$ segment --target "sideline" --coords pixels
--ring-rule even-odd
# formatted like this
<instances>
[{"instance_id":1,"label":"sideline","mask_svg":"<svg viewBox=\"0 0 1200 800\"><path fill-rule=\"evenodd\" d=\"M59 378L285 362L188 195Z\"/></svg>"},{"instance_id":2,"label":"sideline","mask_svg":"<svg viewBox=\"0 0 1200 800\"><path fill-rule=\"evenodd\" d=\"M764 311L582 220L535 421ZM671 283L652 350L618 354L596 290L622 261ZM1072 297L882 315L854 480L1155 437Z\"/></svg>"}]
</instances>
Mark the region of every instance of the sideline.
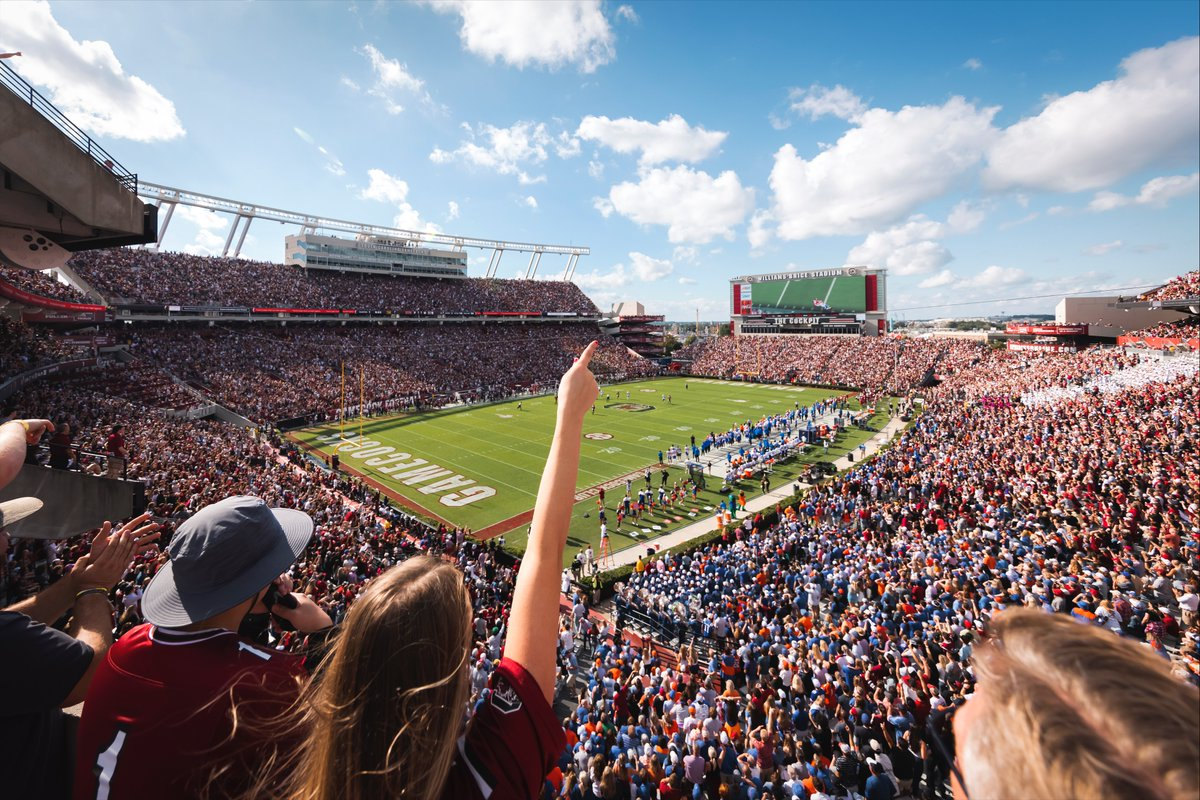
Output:
<instances>
[{"instance_id":1,"label":"sideline","mask_svg":"<svg viewBox=\"0 0 1200 800\"><path fill-rule=\"evenodd\" d=\"M612 553L612 564L606 571L636 563L640 556L651 550L658 552L672 548L716 530L718 526L715 520L711 516L669 533L649 542L635 544ZM852 462L844 455L833 461L839 473L862 463L877 452L908 424L895 415L881 431L868 440L866 454ZM798 480L786 484L764 495L759 495L747 501L746 511L752 513L773 508L778 503L794 494L794 487L808 488L809 484Z\"/></svg>"}]
</instances>

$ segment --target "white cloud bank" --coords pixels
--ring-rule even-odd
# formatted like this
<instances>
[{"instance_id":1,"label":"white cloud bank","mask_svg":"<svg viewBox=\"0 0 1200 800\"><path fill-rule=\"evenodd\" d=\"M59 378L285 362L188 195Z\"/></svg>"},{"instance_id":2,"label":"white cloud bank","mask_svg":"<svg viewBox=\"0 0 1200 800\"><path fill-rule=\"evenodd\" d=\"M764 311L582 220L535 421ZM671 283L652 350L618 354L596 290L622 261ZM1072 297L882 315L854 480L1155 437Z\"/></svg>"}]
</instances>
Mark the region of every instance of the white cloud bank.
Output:
<instances>
[{"instance_id":1,"label":"white cloud bank","mask_svg":"<svg viewBox=\"0 0 1200 800\"><path fill-rule=\"evenodd\" d=\"M500 61L520 69L531 65L555 69L574 64L581 72L590 73L616 58L615 36L598 0L518 0L514 2L496 2L492 0L430 0L429 5L440 13L458 15L461 21L459 36L464 49L491 62ZM629 18L619 7L616 13Z\"/></svg>"},{"instance_id":2,"label":"white cloud bank","mask_svg":"<svg viewBox=\"0 0 1200 800\"><path fill-rule=\"evenodd\" d=\"M51 102L76 124L96 135L145 142L167 141L183 137L186 133L173 103L142 78L126 73L111 46L105 41L77 41L55 19L48 3L5 0L0 8L0 50L22 51L25 55L8 63L28 81L48 91Z\"/></svg>"}]
</instances>

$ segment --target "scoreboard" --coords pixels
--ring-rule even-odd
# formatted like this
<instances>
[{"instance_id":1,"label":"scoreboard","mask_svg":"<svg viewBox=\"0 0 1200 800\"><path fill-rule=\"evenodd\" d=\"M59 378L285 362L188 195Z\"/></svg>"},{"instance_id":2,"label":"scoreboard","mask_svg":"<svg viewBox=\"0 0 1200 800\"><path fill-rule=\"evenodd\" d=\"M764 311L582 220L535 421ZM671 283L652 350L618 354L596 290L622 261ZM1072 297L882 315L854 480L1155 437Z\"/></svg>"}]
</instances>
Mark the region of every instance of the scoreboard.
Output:
<instances>
[{"instance_id":1,"label":"scoreboard","mask_svg":"<svg viewBox=\"0 0 1200 800\"><path fill-rule=\"evenodd\" d=\"M746 276L731 281L731 308L733 316L817 315L833 313L865 314L871 312L882 312L885 306L881 271L855 267L787 273Z\"/></svg>"}]
</instances>

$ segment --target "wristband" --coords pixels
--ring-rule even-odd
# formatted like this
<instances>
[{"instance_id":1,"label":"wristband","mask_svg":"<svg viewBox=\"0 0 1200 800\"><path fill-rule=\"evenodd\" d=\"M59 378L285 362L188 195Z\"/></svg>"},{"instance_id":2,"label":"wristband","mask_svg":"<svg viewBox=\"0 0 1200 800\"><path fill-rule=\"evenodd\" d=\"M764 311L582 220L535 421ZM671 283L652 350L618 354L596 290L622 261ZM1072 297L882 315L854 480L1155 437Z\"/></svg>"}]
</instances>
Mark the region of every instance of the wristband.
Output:
<instances>
[{"instance_id":1,"label":"wristband","mask_svg":"<svg viewBox=\"0 0 1200 800\"><path fill-rule=\"evenodd\" d=\"M21 419L13 419L8 422L13 422L18 424L22 426L26 435L30 434L30 426L25 420Z\"/></svg>"},{"instance_id":2,"label":"wristband","mask_svg":"<svg viewBox=\"0 0 1200 800\"><path fill-rule=\"evenodd\" d=\"M102 594L107 601L108 599L109 590L99 587L91 587L76 593L75 598L76 604L80 599L80 598L90 594Z\"/></svg>"}]
</instances>

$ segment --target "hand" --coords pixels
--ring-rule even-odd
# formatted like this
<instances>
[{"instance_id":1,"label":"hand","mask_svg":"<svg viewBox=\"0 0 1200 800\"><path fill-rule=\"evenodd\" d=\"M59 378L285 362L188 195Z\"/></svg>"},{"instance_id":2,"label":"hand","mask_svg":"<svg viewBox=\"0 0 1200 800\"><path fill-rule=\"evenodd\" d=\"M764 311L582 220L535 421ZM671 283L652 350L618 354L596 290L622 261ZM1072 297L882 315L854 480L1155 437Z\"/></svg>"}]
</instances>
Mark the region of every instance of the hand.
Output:
<instances>
[{"instance_id":1,"label":"hand","mask_svg":"<svg viewBox=\"0 0 1200 800\"><path fill-rule=\"evenodd\" d=\"M70 573L77 592L90 588L103 588L109 591L130 569L134 556L153 545L159 536L157 523L142 525L152 516L148 513L139 516L121 526L117 531L113 532L111 522L106 521L92 543L90 552L76 562L75 569Z\"/></svg>"},{"instance_id":2,"label":"hand","mask_svg":"<svg viewBox=\"0 0 1200 800\"><path fill-rule=\"evenodd\" d=\"M589 369L590 362L598 347L598 341L593 341L584 350L560 380L558 409L560 418L569 420L580 421L599 396L599 390L596 381Z\"/></svg>"},{"instance_id":3,"label":"hand","mask_svg":"<svg viewBox=\"0 0 1200 800\"><path fill-rule=\"evenodd\" d=\"M278 595L288 595L292 593L293 589L293 581L290 575L284 573L272 582L272 586L276 589ZM256 614L262 614L274 610L267 607L265 600L268 593L263 593L259 597L249 613Z\"/></svg>"},{"instance_id":4,"label":"hand","mask_svg":"<svg viewBox=\"0 0 1200 800\"><path fill-rule=\"evenodd\" d=\"M43 419L26 419L24 420L11 420L22 425L26 432L26 440L28 444L35 445L39 443L45 431L54 432L56 427L49 420Z\"/></svg>"},{"instance_id":5,"label":"hand","mask_svg":"<svg viewBox=\"0 0 1200 800\"><path fill-rule=\"evenodd\" d=\"M302 633L312 633L330 627L333 623L328 614L307 595L291 594L297 600L297 607L293 609L286 608L283 604L277 603L272 610L273 614L291 623L294 628Z\"/></svg>"}]
</instances>

